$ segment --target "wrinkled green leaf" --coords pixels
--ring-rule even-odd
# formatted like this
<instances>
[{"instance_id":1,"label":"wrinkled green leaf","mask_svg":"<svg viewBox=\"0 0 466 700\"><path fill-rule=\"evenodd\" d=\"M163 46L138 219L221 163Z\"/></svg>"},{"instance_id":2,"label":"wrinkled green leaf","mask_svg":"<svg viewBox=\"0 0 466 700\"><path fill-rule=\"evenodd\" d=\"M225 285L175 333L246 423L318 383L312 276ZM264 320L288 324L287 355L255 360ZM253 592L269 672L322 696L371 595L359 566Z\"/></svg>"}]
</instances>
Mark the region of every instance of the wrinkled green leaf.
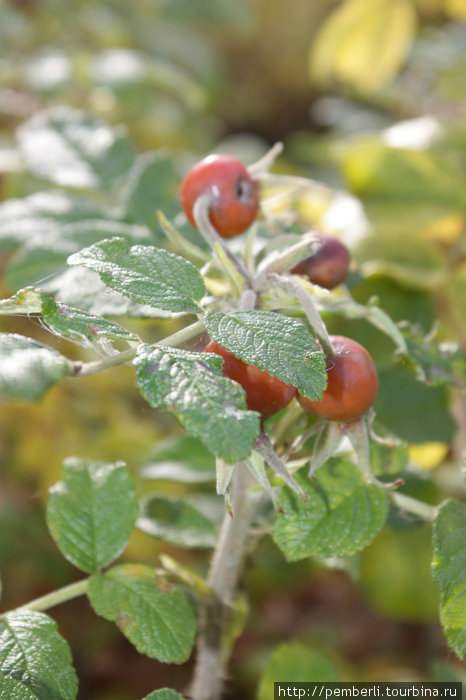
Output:
<instances>
[{"instance_id":1,"label":"wrinkled green leaf","mask_svg":"<svg viewBox=\"0 0 466 700\"><path fill-rule=\"evenodd\" d=\"M129 246L125 240L120 238L113 238L98 243L71 256L68 261L70 265L82 265L97 272L104 283L134 301L173 312L199 312L198 302L206 292L202 278L196 268L185 259L161 249L150 246Z\"/></svg>"},{"instance_id":2,"label":"wrinkled green leaf","mask_svg":"<svg viewBox=\"0 0 466 700\"><path fill-rule=\"evenodd\" d=\"M255 310L233 312L229 314L218 312L210 312L205 316L206 327L212 339L233 354L248 363L252 364L298 389L305 396L314 400L320 400L326 384L326 372L323 354L317 347L314 339L301 322L277 313Z\"/></svg>"},{"instance_id":3,"label":"wrinkled green leaf","mask_svg":"<svg viewBox=\"0 0 466 700\"><path fill-rule=\"evenodd\" d=\"M200 439L212 453L230 462L234 462L245 457L250 453L259 430L259 414L246 410L244 390L240 387L221 375L222 359L212 353L196 353L168 347L155 348L145 345L140 347L138 356L134 361L137 372L137 381L142 394L152 406L165 409L174 414L190 434Z\"/></svg>"},{"instance_id":4,"label":"wrinkled green leaf","mask_svg":"<svg viewBox=\"0 0 466 700\"><path fill-rule=\"evenodd\" d=\"M364 547L373 539L383 526L387 515L387 498L384 490L372 484L367 484L358 468L351 462L338 459L332 459L317 470L315 480L297 474L296 479L308 497L306 504L288 486L283 489L279 502L279 511L275 523L273 536L274 540L289 561L295 561L311 556L316 556L325 558L352 555Z\"/></svg>"},{"instance_id":5,"label":"wrinkled green leaf","mask_svg":"<svg viewBox=\"0 0 466 700\"><path fill-rule=\"evenodd\" d=\"M157 443L144 463L140 473L142 478L183 482L184 483L203 483L215 481L215 462L210 453L199 440L187 435L178 435Z\"/></svg>"},{"instance_id":6,"label":"wrinkled green leaf","mask_svg":"<svg viewBox=\"0 0 466 700\"><path fill-rule=\"evenodd\" d=\"M461 659L466 653L466 550L465 546L466 524L466 505L457 501L449 500L440 507L434 525L433 546L434 544L433 574L439 584L441 593L440 618L449 644Z\"/></svg>"},{"instance_id":7,"label":"wrinkled green leaf","mask_svg":"<svg viewBox=\"0 0 466 700\"><path fill-rule=\"evenodd\" d=\"M59 548L65 557L81 570L91 573L113 562L125 548L135 524L138 508L134 484L124 463L111 463L95 462L69 457L63 464L64 480L56 484L50 489L47 510L47 522L49 529Z\"/></svg>"},{"instance_id":8,"label":"wrinkled green leaf","mask_svg":"<svg viewBox=\"0 0 466 700\"><path fill-rule=\"evenodd\" d=\"M27 337L16 334L0 334L0 401L20 399L32 401L38 399L52 386L60 382L69 372L69 364L66 358L53 349Z\"/></svg>"},{"instance_id":9,"label":"wrinkled green leaf","mask_svg":"<svg viewBox=\"0 0 466 700\"><path fill-rule=\"evenodd\" d=\"M78 690L78 681L72 665L71 653L68 644L59 634L56 622L43 613L25 610L19 610L8 613L0 619L0 697L18 700L74 700Z\"/></svg>"},{"instance_id":10,"label":"wrinkled green leaf","mask_svg":"<svg viewBox=\"0 0 466 700\"><path fill-rule=\"evenodd\" d=\"M132 341L137 340L137 336L115 322L109 321L99 316L94 315L73 307L67 306L59 302L55 302L50 296L42 293L42 311L44 320L53 331L74 341L99 341L105 339Z\"/></svg>"},{"instance_id":11,"label":"wrinkled green leaf","mask_svg":"<svg viewBox=\"0 0 466 700\"><path fill-rule=\"evenodd\" d=\"M142 502L139 516L136 524L139 529L158 538L179 546L191 548L196 547L214 547L217 540L216 532L212 522L186 501L179 498L169 498L154 496L150 496Z\"/></svg>"},{"instance_id":12,"label":"wrinkled green leaf","mask_svg":"<svg viewBox=\"0 0 466 700\"><path fill-rule=\"evenodd\" d=\"M133 151L122 129L114 129L98 118L69 107L54 107L37 114L19 127L17 134L20 150L27 167L37 177L48 180L62 186L82 188L100 188L109 189L129 170L133 162Z\"/></svg>"},{"instance_id":13,"label":"wrinkled green leaf","mask_svg":"<svg viewBox=\"0 0 466 700\"><path fill-rule=\"evenodd\" d=\"M90 602L96 613L116 623L121 631L140 653L167 663L183 663L190 655L194 641L196 630L196 620L192 609L185 595L156 574L155 569L142 565L122 565L111 569L104 574L93 575L89 582L88 594Z\"/></svg>"}]
</instances>

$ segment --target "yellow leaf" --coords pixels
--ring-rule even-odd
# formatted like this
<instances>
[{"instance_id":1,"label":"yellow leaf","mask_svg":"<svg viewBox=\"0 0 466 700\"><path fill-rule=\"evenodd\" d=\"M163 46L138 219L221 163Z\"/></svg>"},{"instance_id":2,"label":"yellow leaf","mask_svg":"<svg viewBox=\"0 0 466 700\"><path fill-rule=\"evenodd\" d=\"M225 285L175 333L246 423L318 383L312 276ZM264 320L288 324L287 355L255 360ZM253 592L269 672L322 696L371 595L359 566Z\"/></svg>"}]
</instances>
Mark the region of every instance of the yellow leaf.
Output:
<instances>
[{"instance_id":1,"label":"yellow leaf","mask_svg":"<svg viewBox=\"0 0 466 700\"><path fill-rule=\"evenodd\" d=\"M334 11L322 28L311 50L310 59L311 76L318 82L324 82L333 77L350 84L364 92L370 92L379 89L391 79L401 67L409 49L416 30L416 13L411 0L349 0Z\"/></svg>"},{"instance_id":2,"label":"yellow leaf","mask_svg":"<svg viewBox=\"0 0 466 700\"><path fill-rule=\"evenodd\" d=\"M457 19L466 19L466 0L445 0L445 12L451 17Z\"/></svg>"},{"instance_id":3,"label":"yellow leaf","mask_svg":"<svg viewBox=\"0 0 466 700\"><path fill-rule=\"evenodd\" d=\"M412 461L423 468L429 470L434 468L442 462L448 453L449 447L447 444L439 442L427 442L425 443L411 445L409 449L409 454Z\"/></svg>"}]
</instances>

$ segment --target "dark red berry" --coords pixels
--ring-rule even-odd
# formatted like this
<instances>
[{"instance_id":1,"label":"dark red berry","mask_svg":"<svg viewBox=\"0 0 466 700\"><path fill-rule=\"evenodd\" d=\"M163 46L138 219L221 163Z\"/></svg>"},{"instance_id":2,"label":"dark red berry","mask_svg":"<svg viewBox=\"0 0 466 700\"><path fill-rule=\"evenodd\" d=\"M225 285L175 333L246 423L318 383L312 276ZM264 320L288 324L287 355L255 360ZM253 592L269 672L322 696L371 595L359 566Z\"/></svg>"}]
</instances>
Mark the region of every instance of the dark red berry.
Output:
<instances>
[{"instance_id":1,"label":"dark red berry","mask_svg":"<svg viewBox=\"0 0 466 700\"><path fill-rule=\"evenodd\" d=\"M322 234L316 234L319 240L319 247L314 254L303 260L293 267L291 273L307 276L311 282L327 289L332 289L339 285L346 279L350 262L350 254L347 248L338 238Z\"/></svg>"},{"instance_id":2,"label":"dark red berry","mask_svg":"<svg viewBox=\"0 0 466 700\"><path fill-rule=\"evenodd\" d=\"M356 419L363 415L373 404L378 394L378 378L375 366L367 350L354 340L341 336L330 336L334 350L334 354L327 357L326 362L328 383L321 401L313 401L298 394L298 399L305 410L313 414L329 420L348 422Z\"/></svg>"},{"instance_id":3,"label":"dark red berry","mask_svg":"<svg viewBox=\"0 0 466 700\"><path fill-rule=\"evenodd\" d=\"M206 347L204 351L216 353L223 358L223 374L241 385L245 391L248 410L258 411L264 420L278 412L288 405L296 394L296 388L271 375L267 372L259 369L254 365L248 364L237 358L212 340Z\"/></svg>"}]
</instances>

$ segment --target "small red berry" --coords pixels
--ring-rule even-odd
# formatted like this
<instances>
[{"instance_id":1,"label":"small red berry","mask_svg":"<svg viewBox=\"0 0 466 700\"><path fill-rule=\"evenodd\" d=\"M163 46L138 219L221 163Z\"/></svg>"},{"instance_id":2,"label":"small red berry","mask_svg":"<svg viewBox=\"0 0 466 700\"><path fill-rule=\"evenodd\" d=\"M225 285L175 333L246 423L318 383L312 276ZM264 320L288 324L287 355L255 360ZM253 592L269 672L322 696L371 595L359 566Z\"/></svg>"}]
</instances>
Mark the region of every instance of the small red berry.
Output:
<instances>
[{"instance_id":1,"label":"small red berry","mask_svg":"<svg viewBox=\"0 0 466 700\"><path fill-rule=\"evenodd\" d=\"M247 409L259 412L264 420L278 412L288 405L296 394L296 388L271 375L267 372L259 369L254 365L248 364L237 358L215 342L211 340L205 348L205 352L213 352L223 357L223 374L241 385L246 393Z\"/></svg>"},{"instance_id":2,"label":"small red berry","mask_svg":"<svg viewBox=\"0 0 466 700\"><path fill-rule=\"evenodd\" d=\"M321 234L316 234L320 246L315 253L301 261L291 269L291 273L307 276L311 282L327 289L332 289L339 285L346 279L350 262L350 254L346 246L337 238L332 236Z\"/></svg>"},{"instance_id":3,"label":"small red berry","mask_svg":"<svg viewBox=\"0 0 466 700\"><path fill-rule=\"evenodd\" d=\"M378 394L378 378L375 366L367 350L354 340L341 336L330 336L334 350L334 354L326 358L328 384L320 401L313 401L298 394L298 399L304 409L313 414L329 420L348 422L356 419L363 415L373 404Z\"/></svg>"},{"instance_id":4,"label":"small red berry","mask_svg":"<svg viewBox=\"0 0 466 700\"><path fill-rule=\"evenodd\" d=\"M210 155L192 167L182 181L180 191L180 200L182 208L191 224L197 228L193 213L194 205L199 196L205 192L210 192L213 198L209 213L210 221L218 233L225 238L233 237L242 233L251 225L256 218L259 206L258 186L242 162L230 155Z\"/></svg>"}]
</instances>

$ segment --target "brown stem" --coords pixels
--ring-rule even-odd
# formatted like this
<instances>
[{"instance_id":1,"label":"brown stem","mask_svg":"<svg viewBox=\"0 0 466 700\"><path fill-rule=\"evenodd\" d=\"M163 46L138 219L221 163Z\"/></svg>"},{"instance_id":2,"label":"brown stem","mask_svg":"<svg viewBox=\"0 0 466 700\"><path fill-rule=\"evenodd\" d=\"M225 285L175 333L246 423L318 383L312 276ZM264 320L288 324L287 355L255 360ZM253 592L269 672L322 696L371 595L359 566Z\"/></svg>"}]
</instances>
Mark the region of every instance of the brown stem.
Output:
<instances>
[{"instance_id":1,"label":"brown stem","mask_svg":"<svg viewBox=\"0 0 466 700\"><path fill-rule=\"evenodd\" d=\"M232 513L226 512L217 546L214 553L207 581L212 595L201 612L201 631L198 639L196 664L190 696L193 700L219 700L225 678L228 660L225 650L232 610L232 603L237 583L241 570L244 558L246 540L255 507L255 500L247 492L251 477L245 462L240 462L236 465L233 477L231 501Z\"/></svg>"}]
</instances>

